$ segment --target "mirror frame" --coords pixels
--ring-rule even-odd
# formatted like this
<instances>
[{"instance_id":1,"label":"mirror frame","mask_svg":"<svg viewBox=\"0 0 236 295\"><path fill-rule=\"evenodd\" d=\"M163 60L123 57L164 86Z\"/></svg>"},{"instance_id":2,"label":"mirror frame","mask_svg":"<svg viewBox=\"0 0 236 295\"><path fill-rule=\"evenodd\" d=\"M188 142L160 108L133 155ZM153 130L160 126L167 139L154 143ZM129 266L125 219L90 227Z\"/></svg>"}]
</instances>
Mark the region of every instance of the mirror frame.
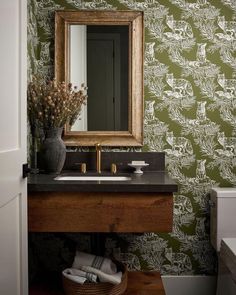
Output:
<instances>
[{"instance_id":1,"label":"mirror frame","mask_svg":"<svg viewBox=\"0 0 236 295\"><path fill-rule=\"evenodd\" d=\"M69 82L69 59L69 40L70 36L69 31L70 25L74 24L89 25L127 25L129 28L129 50L128 97L128 131L70 131L69 126L65 126L63 140L67 146L94 146L97 142L104 146L142 146L143 144L143 83L143 66L144 44L144 38L143 11L96 11L90 10L70 11L55 11L55 80Z\"/></svg>"}]
</instances>

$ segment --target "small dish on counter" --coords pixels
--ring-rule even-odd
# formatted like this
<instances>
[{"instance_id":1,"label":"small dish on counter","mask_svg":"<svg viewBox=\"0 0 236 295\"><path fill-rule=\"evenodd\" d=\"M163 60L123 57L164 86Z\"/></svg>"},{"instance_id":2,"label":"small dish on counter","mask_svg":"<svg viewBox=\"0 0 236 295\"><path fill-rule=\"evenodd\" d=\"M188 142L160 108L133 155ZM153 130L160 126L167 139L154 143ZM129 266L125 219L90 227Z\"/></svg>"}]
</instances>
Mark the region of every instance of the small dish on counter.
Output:
<instances>
[{"instance_id":1,"label":"small dish on counter","mask_svg":"<svg viewBox=\"0 0 236 295\"><path fill-rule=\"evenodd\" d=\"M149 166L149 164L144 162L145 161L132 161L131 163L127 163L129 164L127 165L131 167L136 169L135 170L133 173L138 174L143 174L142 168L148 166Z\"/></svg>"}]
</instances>

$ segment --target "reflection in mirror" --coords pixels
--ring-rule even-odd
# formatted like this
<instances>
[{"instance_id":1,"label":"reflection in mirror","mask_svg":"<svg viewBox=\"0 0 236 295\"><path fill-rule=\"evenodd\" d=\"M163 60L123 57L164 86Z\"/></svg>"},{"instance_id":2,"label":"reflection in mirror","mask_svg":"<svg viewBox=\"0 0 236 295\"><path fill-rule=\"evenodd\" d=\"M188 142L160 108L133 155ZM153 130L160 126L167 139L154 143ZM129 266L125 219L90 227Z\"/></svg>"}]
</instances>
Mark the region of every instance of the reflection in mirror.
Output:
<instances>
[{"instance_id":1,"label":"reflection in mirror","mask_svg":"<svg viewBox=\"0 0 236 295\"><path fill-rule=\"evenodd\" d=\"M83 106L80 118L71 127L71 131L128 131L128 55L129 51L128 44L129 29L128 26L112 26L76 25L72 24L70 27L70 50L69 54L70 58L70 80L73 85L80 85L84 82L88 87L88 95L87 104Z\"/></svg>"}]
</instances>

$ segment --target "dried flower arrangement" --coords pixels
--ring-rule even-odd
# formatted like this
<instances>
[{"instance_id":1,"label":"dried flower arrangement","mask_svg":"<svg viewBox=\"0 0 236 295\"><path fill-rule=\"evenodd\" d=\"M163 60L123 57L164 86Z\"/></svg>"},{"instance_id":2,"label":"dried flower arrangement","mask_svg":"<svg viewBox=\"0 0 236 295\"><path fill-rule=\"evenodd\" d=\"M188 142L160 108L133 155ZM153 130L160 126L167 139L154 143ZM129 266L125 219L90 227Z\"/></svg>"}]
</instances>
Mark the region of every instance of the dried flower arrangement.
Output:
<instances>
[{"instance_id":1,"label":"dried flower arrangement","mask_svg":"<svg viewBox=\"0 0 236 295\"><path fill-rule=\"evenodd\" d=\"M27 93L28 103L28 116L31 127L34 126L41 128L45 130L54 127L63 127L67 122L71 127L78 117L80 113L82 105L86 103L87 96L86 93L87 88L82 83L80 91L75 85L74 88L70 82L68 85L64 82L58 82L54 79L46 83L41 80L39 80L34 77L28 85Z\"/></svg>"}]
</instances>

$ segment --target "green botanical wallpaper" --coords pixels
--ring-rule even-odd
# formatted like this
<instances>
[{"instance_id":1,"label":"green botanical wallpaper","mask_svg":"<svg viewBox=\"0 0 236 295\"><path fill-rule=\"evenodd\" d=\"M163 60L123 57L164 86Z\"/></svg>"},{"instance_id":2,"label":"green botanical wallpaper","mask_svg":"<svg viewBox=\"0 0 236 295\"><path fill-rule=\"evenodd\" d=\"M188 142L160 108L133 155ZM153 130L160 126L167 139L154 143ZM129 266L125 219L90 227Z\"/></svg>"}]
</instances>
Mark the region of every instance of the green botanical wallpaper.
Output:
<instances>
[{"instance_id":1,"label":"green botanical wallpaper","mask_svg":"<svg viewBox=\"0 0 236 295\"><path fill-rule=\"evenodd\" d=\"M80 0L28 0L28 64L29 74L38 73L53 78L54 26L54 10L59 9L120 9L143 10L145 18L145 124L145 140L144 151L166 151L166 169L179 185L179 193L174 196L174 223L173 232L169 234L146 233L141 235L126 234L108 235L106 239L106 251L119 253L120 257L128 263L130 269L160 270L162 274L212 274L215 269L215 256L209 241L209 191L212 186L236 186L236 180L236 35L236 0L230 0L96 0L90 1ZM72 240L85 248L89 247L88 236L69 235L57 236L51 246L56 247L58 253L68 253L68 248L65 244L65 239ZM32 251L36 252L38 244L51 240L52 236L32 236ZM50 246L46 250L37 252L41 261L50 251Z\"/></svg>"}]
</instances>

